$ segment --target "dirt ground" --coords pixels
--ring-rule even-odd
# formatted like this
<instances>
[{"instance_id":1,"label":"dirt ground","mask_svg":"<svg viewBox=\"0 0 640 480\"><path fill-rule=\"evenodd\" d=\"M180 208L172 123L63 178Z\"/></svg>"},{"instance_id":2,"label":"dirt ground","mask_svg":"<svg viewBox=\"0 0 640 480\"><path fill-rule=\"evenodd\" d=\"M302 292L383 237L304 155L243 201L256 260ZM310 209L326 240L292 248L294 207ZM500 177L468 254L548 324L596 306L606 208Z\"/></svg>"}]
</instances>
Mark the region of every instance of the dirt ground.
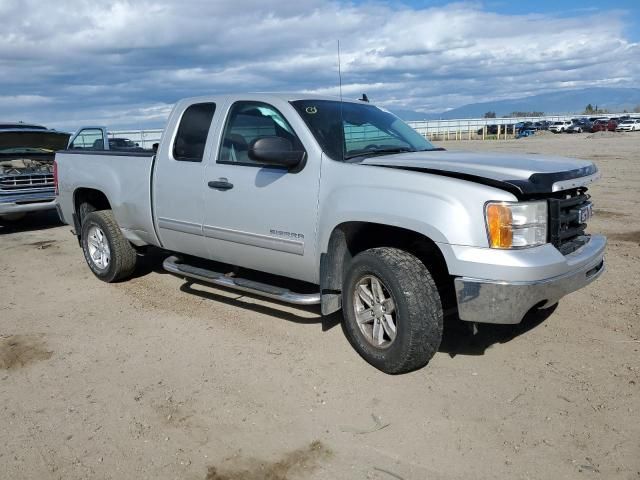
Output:
<instances>
[{"instance_id":1,"label":"dirt ground","mask_svg":"<svg viewBox=\"0 0 640 480\"><path fill-rule=\"evenodd\" d=\"M118 284L103 284L90 273L69 227L59 225L54 215L37 215L17 227L0 226L0 477L8 479L184 479L188 480L401 479L640 479L640 134L544 135L519 140L445 142L447 149L511 151L583 157L596 161L604 176L591 190L597 210L589 231L608 234L607 272L593 285L564 299L551 315L537 315L518 327L482 326L475 337L457 322L449 322L443 347L427 367L407 375L387 376L369 366L351 349L334 317L323 321L316 309L295 308L224 290L191 285L158 269L157 259L149 259L137 278Z\"/></svg>"}]
</instances>

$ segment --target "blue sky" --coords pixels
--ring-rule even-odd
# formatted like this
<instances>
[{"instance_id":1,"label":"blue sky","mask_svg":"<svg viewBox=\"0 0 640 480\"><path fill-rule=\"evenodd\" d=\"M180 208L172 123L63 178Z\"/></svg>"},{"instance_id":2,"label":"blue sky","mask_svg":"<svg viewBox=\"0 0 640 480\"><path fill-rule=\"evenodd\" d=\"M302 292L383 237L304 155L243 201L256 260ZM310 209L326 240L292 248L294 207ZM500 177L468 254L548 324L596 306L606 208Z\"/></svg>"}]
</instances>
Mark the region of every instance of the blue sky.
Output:
<instances>
[{"instance_id":1,"label":"blue sky","mask_svg":"<svg viewBox=\"0 0 640 480\"><path fill-rule=\"evenodd\" d=\"M619 11L626 21L625 33L631 41L640 41L640 1L634 0L599 1L595 0L574 0L552 1L546 0L513 2L496 0L485 2L486 8L494 12L510 14L537 14L561 16L590 17L593 13Z\"/></svg>"},{"instance_id":2,"label":"blue sky","mask_svg":"<svg viewBox=\"0 0 640 480\"><path fill-rule=\"evenodd\" d=\"M618 0L614 1L592 0L531 0L527 1L497 0L488 0L483 2L465 2L474 5L479 5L485 10L501 14L514 15L539 14L544 15L580 17L590 17L593 13L604 12L620 11L625 19L626 25L625 32L632 41L640 41L640 0ZM423 8L436 5L442 6L453 3L448 1L406 0L401 3L417 8Z\"/></svg>"},{"instance_id":3,"label":"blue sky","mask_svg":"<svg viewBox=\"0 0 640 480\"><path fill-rule=\"evenodd\" d=\"M439 112L469 103L587 87L640 87L640 1L504 1L494 0L463 2L392 1L249 0L63 0L44 2L33 0L3 0L0 4L3 27L0 32L0 120L25 120L72 131L83 124L102 124L117 128L162 127L173 103L181 97L235 91L302 91L321 94L337 94L336 39L341 39L344 95L356 97L365 91L374 101L390 109Z\"/></svg>"}]
</instances>

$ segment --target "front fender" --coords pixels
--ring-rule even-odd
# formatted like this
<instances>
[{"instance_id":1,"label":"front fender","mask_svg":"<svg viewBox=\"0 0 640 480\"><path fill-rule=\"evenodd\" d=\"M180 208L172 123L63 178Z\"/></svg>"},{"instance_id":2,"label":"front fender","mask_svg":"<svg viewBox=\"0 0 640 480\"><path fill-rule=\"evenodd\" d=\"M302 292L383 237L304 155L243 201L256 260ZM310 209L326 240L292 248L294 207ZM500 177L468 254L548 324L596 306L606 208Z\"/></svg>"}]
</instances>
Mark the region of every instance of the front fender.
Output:
<instances>
[{"instance_id":1,"label":"front fender","mask_svg":"<svg viewBox=\"0 0 640 480\"><path fill-rule=\"evenodd\" d=\"M328 160L323 162L322 182L320 195L319 236L320 252L327 252L329 239L334 228L341 223L357 221L381 224L404 228L422 234L436 243L482 247L488 247L484 217L484 205L488 200L515 201L515 196L503 190L469 181L426 173L355 164L344 163Z\"/></svg>"}]
</instances>

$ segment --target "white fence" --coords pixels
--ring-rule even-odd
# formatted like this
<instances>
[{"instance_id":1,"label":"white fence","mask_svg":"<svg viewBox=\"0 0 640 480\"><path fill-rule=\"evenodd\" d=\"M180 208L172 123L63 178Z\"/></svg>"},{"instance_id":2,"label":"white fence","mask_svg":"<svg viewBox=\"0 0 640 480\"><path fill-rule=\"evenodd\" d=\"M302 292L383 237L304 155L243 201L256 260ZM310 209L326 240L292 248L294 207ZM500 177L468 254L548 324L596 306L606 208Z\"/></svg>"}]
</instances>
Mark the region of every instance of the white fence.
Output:
<instances>
[{"instance_id":1,"label":"white fence","mask_svg":"<svg viewBox=\"0 0 640 480\"><path fill-rule=\"evenodd\" d=\"M417 131L428 139L433 140L451 140L474 139L503 138L509 138L515 136L515 125L520 122L559 121L568 120L579 117L570 115L556 115L554 116L532 117L516 117L461 119L438 120L408 121L407 123ZM498 125L498 133L490 134L487 128L491 125Z\"/></svg>"},{"instance_id":2,"label":"white fence","mask_svg":"<svg viewBox=\"0 0 640 480\"><path fill-rule=\"evenodd\" d=\"M151 149L154 143L159 143L163 129L151 129L147 130L128 130L108 131L109 138L127 138L139 144L139 146L145 149Z\"/></svg>"},{"instance_id":3,"label":"white fence","mask_svg":"<svg viewBox=\"0 0 640 480\"><path fill-rule=\"evenodd\" d=\"M450 140L511 138L515 136L515 125L520 122L560 121L569 120L574 118L615 117L626 115L634 116L634 114L622 113L609 113L605 115L552 115L537 117L512 117L490 118L460 119L438 120L408 121L406 122L429 140ZM499 136L495 133L489 133L486 127L496 124L499 128Z\"/></svg>"}]
</instances>

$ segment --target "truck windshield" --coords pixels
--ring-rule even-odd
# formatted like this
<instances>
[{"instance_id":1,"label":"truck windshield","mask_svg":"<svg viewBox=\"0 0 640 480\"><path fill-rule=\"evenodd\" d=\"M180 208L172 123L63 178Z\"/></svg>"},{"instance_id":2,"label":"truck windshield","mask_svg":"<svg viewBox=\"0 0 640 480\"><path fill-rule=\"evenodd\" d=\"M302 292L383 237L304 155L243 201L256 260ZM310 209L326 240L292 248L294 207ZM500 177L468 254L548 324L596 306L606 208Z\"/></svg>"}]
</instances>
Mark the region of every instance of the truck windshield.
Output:
<instances>
[{"instance_id":1,"label":"truck windshield","mask_svg":"<svg viewBox=\"0 0 640 480\"><path fill-rule=\"evenodd\" d=\"M330 100L300 100L291 102L308 126L325 153L335 160L354 161L370 156L404 152L435 150L434 146L408 125L394 115L376 106L363 103L342 102Z\"/></svg>"}]
</instances>

